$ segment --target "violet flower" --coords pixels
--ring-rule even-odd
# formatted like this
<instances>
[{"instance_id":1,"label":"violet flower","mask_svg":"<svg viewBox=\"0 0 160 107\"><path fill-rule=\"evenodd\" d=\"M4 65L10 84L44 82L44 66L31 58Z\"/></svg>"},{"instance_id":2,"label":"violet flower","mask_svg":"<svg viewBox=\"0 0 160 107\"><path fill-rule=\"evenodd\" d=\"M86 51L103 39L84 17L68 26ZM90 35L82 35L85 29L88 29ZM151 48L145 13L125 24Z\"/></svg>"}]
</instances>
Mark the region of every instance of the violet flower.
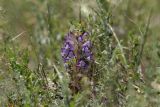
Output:
<instances>
[{"instance_id":1,"label":"violet flower","mask_svg":"<svg viewBox=\"0 0 160 107\"><path fill-rule=\"evenodd\" d=\"M85 37L88 36L88 32L84 32L82 35L78 36L78 42L83 42Z\"/></svg>"},{"instance_id":2,"label":"violet flower","mask_svg":"<svg viewBox=\"0 0 160 107\"><path fill-rule=\"evenodd\" d=\"M77 66L78 67L85 69L88 67L87 61L86 63L84 60L79 60Z\"/></svg>"}]
</instances>

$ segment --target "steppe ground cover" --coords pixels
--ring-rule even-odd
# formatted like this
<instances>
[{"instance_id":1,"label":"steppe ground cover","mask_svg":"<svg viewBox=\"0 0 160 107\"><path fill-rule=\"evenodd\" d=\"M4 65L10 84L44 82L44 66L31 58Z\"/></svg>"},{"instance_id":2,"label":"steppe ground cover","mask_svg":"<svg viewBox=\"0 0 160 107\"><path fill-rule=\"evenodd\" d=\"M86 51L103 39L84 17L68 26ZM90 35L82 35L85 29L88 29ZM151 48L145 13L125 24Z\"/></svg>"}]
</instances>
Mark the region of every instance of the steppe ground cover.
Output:
<instances>
[{"instance_id":1,"label":"steppe ground cover","mask_svg":"<svg viewBox=\"0 0 160 107\"><path fill-rule=\"evenodd\" d=\"M160 0L0 0L0 106L3 107L160 107L160 30Z\"/></svg>"}]
</instances>

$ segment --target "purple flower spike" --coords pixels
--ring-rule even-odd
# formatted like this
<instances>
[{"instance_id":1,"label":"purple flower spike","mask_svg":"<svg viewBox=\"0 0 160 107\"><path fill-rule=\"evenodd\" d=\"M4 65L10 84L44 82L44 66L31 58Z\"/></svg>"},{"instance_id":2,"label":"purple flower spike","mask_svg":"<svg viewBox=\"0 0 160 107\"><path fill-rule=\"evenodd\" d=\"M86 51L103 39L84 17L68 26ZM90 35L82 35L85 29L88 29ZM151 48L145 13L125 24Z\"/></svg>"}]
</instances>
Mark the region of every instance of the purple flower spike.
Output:
<instances>
[{"instance_id":1,"label":"purple flower spike","mask_svg":"<svg viewBox=\"0 0 160 107\"><path fill-rule=\"evenodd\" d=\"M61 50L61 55L66 66L68 64L73 64L69 66L75 66L75 65L81 69L87 69L90 63L93 59L93 55L91 49L91 45L92 47L91 41L87 40L87 37L86 39L84 38L88 36L88 34L89 33L85 32L81 35L77 35L73 33L75 32L69 32L65 37L64 45ZM73 61L75 61L71 59L74 59L75 58L77 62L68 63L68 62Z\"/></svg>"}]
</instances>

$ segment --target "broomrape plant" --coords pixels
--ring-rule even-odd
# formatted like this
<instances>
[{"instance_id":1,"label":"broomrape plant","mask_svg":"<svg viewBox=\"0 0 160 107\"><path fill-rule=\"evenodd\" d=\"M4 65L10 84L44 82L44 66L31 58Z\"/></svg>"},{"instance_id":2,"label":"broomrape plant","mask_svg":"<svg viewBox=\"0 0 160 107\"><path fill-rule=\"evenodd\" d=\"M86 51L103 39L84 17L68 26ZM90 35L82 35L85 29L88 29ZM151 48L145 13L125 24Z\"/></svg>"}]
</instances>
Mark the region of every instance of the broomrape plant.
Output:
<instances>
[{"instance_id":1,"label":"broomrape plant","mask_svg":"<svg viewBox=\"0 0 160 107\"><path fill-rule=\"evenodd\" d=\"M64 64L71 77L71 80L70 87L74 94L75 93L79 92L82 88L82 84L81 86L80 82L84 74L86 76L90 74L91 74L90 67L94 60L93 58L92 45L91 41L87 38L89 38L89 33L85 31L80 31L74 30L76 31L71 31L66 35L64 40L64 44L61 50L61 54L64 62ZM90 76L89 78L91 78Z\"/></svg>"}]
</instances>

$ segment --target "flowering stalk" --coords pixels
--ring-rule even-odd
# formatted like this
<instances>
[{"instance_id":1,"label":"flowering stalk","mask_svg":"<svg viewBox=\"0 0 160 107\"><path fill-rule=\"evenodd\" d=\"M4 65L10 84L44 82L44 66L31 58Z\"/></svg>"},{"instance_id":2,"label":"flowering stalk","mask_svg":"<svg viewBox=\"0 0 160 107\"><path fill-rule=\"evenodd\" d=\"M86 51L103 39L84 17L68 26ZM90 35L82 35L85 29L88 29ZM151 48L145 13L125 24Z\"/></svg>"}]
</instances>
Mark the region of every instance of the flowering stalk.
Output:
<instances>
[{"instance_id":1,"label":"flowering stalk","mask_svg":"<svg viewBox=\"0 0 160 107\"><path fill-rule=\"evenodd\" d=\"M65 37L64 44L61 50L61 54L64 62L65 64L66 69L68 70L71 77L70 89L71 89L73 93L76 93L80 91L82 87L80 82L83 77L83 76L87 76L89 72L90 66L93 61L92 45L90 40L88 40L89 33L84 31L85 32L76 31L72 31L74 32L69 32Z\"/></svg>"}]
</instances>

